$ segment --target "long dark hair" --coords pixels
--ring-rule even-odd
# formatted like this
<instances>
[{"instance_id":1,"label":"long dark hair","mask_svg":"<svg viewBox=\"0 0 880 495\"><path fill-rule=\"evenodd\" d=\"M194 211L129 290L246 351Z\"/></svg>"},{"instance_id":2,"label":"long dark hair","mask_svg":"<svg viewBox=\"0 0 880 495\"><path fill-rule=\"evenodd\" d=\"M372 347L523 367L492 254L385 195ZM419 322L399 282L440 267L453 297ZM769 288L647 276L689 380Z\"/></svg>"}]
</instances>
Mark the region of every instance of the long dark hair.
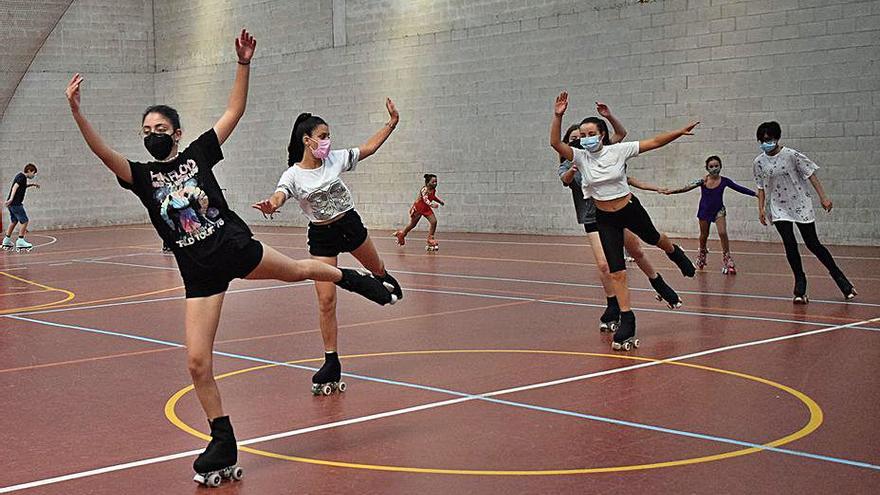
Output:
<instances>
[{"instance_id":1,"label":"long dark hair","mask_svg":"<svg viewBox=\"0 0 880 495\"><path fill-rule=\"evenodd\" d=\"M579 129L579 125L576 124L569 127L564 134L562 139L564 143L569 144L569 140L572 132ZM563 163L565 160L560 154L560 163Z\"/></svg>"},{"instance_id":2,"label":"long dark hair","mask_svg":"<svg viewBox=\"0 0 880 495\"><path fill-rule=\"evenodd\" d=\"M304 153L304 144L302 139L304 135L310 135L315 128L320 125L327 125L325 121L320 117L307 113L301 113L294 123L288 148L288 166L291 166L301 161Z\"/></svg>"},{"instance_id":3,"label":"long dark hair","mask_svg":"<svg viewBox=\"0 0 880 495\"><path fill-rule=\"evenodd\" d=\"M588 117L581 121L581 126L588 123L592 123L598 126L600 131L604 134L602 141L603 145L608 145L612 144L607 124L603 119L596 117Z\"/></svg>"}]
</instances>

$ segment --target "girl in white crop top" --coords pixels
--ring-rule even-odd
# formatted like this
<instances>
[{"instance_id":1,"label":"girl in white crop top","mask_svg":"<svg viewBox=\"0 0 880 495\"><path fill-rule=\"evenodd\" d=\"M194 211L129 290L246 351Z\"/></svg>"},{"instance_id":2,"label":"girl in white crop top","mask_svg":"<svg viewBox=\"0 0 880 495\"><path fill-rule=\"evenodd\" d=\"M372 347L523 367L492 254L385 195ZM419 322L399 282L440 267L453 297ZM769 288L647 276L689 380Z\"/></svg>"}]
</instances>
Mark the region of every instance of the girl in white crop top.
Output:
<instances>
[{"instance_id":1,"label":"girl in white crop top","mask_svg":"<svg viewBox=\"0 0 880 495\"><path fill-rule=\"evenodd\" d=\"M672 243L666 235L658 232L647 213L630 191L626 175L626 159L663 146L685 135L689 135L698 122L694 122L679 130L658 135L653 138L636 142L608 144L606 133L595 123L587 123L582 128L580 144L584 149L576 149L561 140L561 121L568 105L568 93L562 92L556 99L550 134L550 144L563 160L571 160L581 174L584 196L593 198L597 211L597 224L602 248L608 263L613 289L620 308L620 323L614 335L612 350L629 350L639 345L635 335L635 318L631 309L626 278L626 266L623 253L625 231L629 230L647 243L660 247L679 268L684 276L693 277L695 272L694 266L681 249ZM665 301L671 307L677 307L681 302L677 298Z\"/></svg>"},{"instance_id":2,"label":"girl in white crop top","mask_svg":"<svg viewBox=\"0 0 880 495\"><path fill-rule=\"evenodd\" d=\"M275 192L269 198L252 205L266 215L272 216L288 199L293 198L298 202L302 212L310 221L308 231L309 252L313 258L334 266L340 253L349 252L377 278L390 285L397 300L403 297L400 285L387 271L368 233L354 207L351 192L340 177L342 173L354 170L359 162L371 156L387 140L399 121L398 111L390 99L386 99L386 108L389 114L389 121L361 146L348 149L330 150L330 127L323 119L308 113L300 114L294 125L288 150L288 169L282 174ZM345 390L340 380L341 368L337 353L336 289L333 284L316 282L315 286L319 302L320 324L325 350L325 363L313 377L312 391L317 394L323 391Z\"/></svg>"}]
</instances>

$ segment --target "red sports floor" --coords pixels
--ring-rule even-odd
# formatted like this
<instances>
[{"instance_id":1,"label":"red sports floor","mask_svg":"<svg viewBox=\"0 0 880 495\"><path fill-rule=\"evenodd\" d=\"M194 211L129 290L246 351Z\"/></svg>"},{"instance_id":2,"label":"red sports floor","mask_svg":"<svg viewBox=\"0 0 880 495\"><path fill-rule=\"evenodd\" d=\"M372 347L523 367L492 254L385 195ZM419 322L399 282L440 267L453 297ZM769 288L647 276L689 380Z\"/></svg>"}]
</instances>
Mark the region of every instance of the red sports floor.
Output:
<instances>
[{"instance_id":1,"label":"red sports floor","mask_svg":"<svg viewBox=\"0 0 880 495\"><path fill-rule=\"evenodd\" d=\"M228 293L218 336L216 366L224 402L242 446L239 461L246 471L244 480L208 490L192 482L191 460L204 448L207 424L189 385L183 346L183 293L173 258L159 253L159 242L149 225L45 232L30 237L39 248L30 254L0 253L0 466L0 493L58 494L303 493L459 494L463 493L870 493L880 485L880 248L831 246L832 252L861 294L848 304L816 260L803 248L812 303L795 307L790 300L792 278L780 244L733 243L739 274L721 275L718 244L711 244L710 269L685 280L659 250L648 248L649 257L684 298L685 307L673 312L654 300L646 278L631 264L629 273L642 347L628 354L610 351L610 336L597 331L604 298L585 238L440 233L441 251L425 254L419 231L400 249L386 232L372 232L381 255L405 289L405 300L392 307L380 307L349 293L339 292L340 347L349 390L341 395L314 398L309 391L312 370L321 364L322 349L312 284L236 281ZM308 256L303 229L258 228L257 238L295 258ZM692 257L695 240L681 241ZM347 255L340 264L355 266Z\"/></svg>"}]
</instances>

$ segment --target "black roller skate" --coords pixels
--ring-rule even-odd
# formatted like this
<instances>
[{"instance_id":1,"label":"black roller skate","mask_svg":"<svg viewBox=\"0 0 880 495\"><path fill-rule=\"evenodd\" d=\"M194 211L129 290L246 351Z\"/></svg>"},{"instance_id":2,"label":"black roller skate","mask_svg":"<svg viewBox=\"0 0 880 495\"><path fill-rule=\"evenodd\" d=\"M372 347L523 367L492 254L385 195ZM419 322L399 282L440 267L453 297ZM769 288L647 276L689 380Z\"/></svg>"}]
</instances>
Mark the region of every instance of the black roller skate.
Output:
<instances>
[{"instance_id":1,"label":"black roller skate","mask_svg":"<svg viewBox=\"0 0 880 495\"><path fill-rule=\"evenodd\" d=\"M694 277L695 275L696 269L691 261L678 245L673 245L674 249L672 253L667 253L667 257L677 265L685 277Z\"/></svg>"},{"instance_id":2,"label":"black roller skate","mask_svg":"<svg viewBox=\"0 0 880 495\"><path fill-rule=\"evenodd\" d=\"M639 347L640 343L639 339L635 338L636 330L636 323L633 311L627 311L620 314L620 324L613 337L612 350L618 350L628 351Z\"/></svg>"},{"instance_id":3,"label":"black roller skate","mask_svg":"<svg viewBox=\"0 0 880 495\"><path fill-rule=\"evenodd\" d=\"M615 332L619 326L620 320L620 309L616 297L607 297L607 307L600 319L600 332Z\"/></svg>"},{"instance_id":4,"label":"black roller skate","mask_svg":"<svg viewBox=\"0 0 880 495\"><path fill-rule=\"evenodd\" d=\"M205 451L197 457L193 464L193 468L196 473L193 480L199 484L213 488L219 486L224 479L240 480L243 476L243 469L237 465L237 446L232 427L228 415L209 421L212 438Z\"/></svg>"},{"instance_id":5,"label":"black roller skate","mask_svg":"<svg viewBox=\"0 0 880 495\"><path fill-rule=\"evenodd\" d=\"M394 285L380 280L368 273L365 274L355 270L342 268L342 279L336 285L346 290L356 293L381 305L392 304L397 303L398 297L393 293L395 289Z\"/></svg>"},{"instance_id":6,"label":"black roller skate","mask_svg":"<svg viewBox=\"0 0 880 495\"><path fill-rule=\"evenodd\" d=\"M793 293L794 294L793 301L794 304L808 304L809 302L808 296L806 295L807 285L807 280L805 274L795 275L795 283Z\"/></svg>"},{"instance_id":7,"label":"black roller skate","mask_svg":"<svg viewBox=\"0 0 880 495\"><path fill-rule=\"evenodd\" d=\"M678 295L665 281L658 272L654 279L649 279L652 286L657 293L655 297L659 301L664 301L670 309L675 309L681 306L682 302Z\"/></svg>"},{"instance_id":8,"label":"black roller skate","mask_svg":"<svg viewBox=\"0 0 880 495\"><path fill-rule=\"evenodd\" d=\"M341 366L337 352L329 352L325 354L325 364L312 376L312 386L311 390L314 396L322 395L329 396L336 390L341 393L345 391L347 387L345 382L341 381Z\"/></svg>"},{"instance_id":9,"label":"black roller skate","mask_svg":"<svg viewBox=\"0 0 880 495\"><path fill-rule=\"evenodd\" d=\"M840 289L844 296L845 300L851 300L855 298L858 294L853 286L842 272L838 272L837 274L832 274L832 277Z\"/></svg>"},{"instance_id":10,"label":"black roller skate","mask_svg":"<svg viewBox=\"0 0 880 495\"><path fill-rule=\"evenodd\" d=\"M391 284L393 287L392 294L396 296L398 301L403 299L403 295L401 286L398 282L386 269L385 271L385 275L381 277L376 277L380 280L385 284Z\"/></svg>"}]
</instances>

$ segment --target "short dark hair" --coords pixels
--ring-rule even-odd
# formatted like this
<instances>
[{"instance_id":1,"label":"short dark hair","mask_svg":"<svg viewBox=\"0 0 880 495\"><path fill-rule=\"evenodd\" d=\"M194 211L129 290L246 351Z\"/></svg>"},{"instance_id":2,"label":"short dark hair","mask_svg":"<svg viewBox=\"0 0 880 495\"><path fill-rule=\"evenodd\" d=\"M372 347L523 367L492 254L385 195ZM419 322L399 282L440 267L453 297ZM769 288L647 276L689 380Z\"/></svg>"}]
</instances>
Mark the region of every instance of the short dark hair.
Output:
<instances>
[{"instance_id":1,"label":"short dark hair","mask_svg":"<svg viewBox=\"0 0 880 495\"><path fill-rule=\"evenodd\" d=\"M723 166L720 157L716 156L717 155L712 155L707 158L705 162L706 166L708 166L709 162L714 160L715 161L716 161L721 165Z\"/></svg>"},{"instance_id":2,"label":"short dark hair","mask_svg":"<svg viewBox=\"0 0 880 495\"><path fill-rule=\"evenodd\" d=\"M581 121L581 125L592 123L598 126L600 131L604 134L603 140L602 141L603 145L608 145L612 144L610 135L607 124L604 120L597 117L587 117Z\"/></svg>"},{"instance_id":3,"label":"short dark hair","mask_svg":"<svg viewBox=\"0 0 880 495\"><path fill-rule=\"evenodd\" d=\"M774 140L779 140L781 137L782 131L779 123L774 121L768 121L760 124L757 129L756 133L756 137L758 141L763 141L764 137L767 136Z\"/></svg>"},{"instance_id":4,"label":"short dark hair","mask_svg":"<svg viewBox=\"0 0 880 495\"><path fill-rule=\"evenodd\" d=\"M172 107L165 105L154 105L147 108L142 115L142 124L148 114L153 113L158 113L169 119L172 125L172 129L176 131L181 128L179 113Z\"/></svg>"},{"instance_id":5,"label":"short dark hair","mask_svg":"<svg viewBox=\"0 0 880 495\"><path fill-rule=\"evenodd\" d=\"M305 147L302 139L304 135L311 136L312 131L320 125L327 125L325 121L320 117L309 113L301 113L296 119L292 129L291 136L288 147L288 166L291 166L301 161L303 158Z\"/></svg>"},{"instance_id":6,"label":"short dark hair","mask_svg":"<svg viewBox=\"0 0 880 495\"><path fill-rule=\"evenodd\" d=\"M432 178L436 178L437 176L434 174L424 174L424 178L426 186L429 183Z\"/></svg>"},{"instance_id":7,"label":"short dark hair","mask_svg":"<svg viewBox=\"0 0 880 495\"><path fill-rule=\"evenodd\" d=\"M37 168L35 164L31 163L28 163L24 168L24 173L28 173L28 172L32 171L35 173L37 172Z\"/></svg>"}]
</instances>

